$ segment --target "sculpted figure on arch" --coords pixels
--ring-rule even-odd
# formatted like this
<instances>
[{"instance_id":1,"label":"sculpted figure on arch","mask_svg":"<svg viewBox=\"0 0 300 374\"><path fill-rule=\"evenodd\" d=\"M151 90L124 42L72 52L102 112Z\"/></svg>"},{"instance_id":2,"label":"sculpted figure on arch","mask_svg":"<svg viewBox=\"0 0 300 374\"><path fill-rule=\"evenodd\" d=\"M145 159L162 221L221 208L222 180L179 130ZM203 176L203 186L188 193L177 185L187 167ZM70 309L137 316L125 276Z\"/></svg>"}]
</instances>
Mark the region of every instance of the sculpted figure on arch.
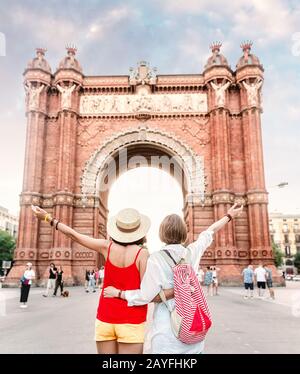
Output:
<instances>
[{"instance_id":1,"label":"sculpted figure on arch","mask_svg":"<svg viewBox=\"0 0 300 374\"><path fill-rule=\"evenodd\" d=\"M263 81L263 80L256 79L256 81L252 83L249 84L244 81L243 80L243 84L247 92L248 104L251 106L257 106L259 103L259 99L258 92L262 85Z\"/></svg>"},{"instance_id":2,"label":"sculpted figure on arch","mask_svg":"<svg viewBox=\"0 0 300 374\"><path fill-rule=\"evenodd\" d=\"M230 86L230 82L224 83L224 79L223 82L219 84L217 84L213 82L211 82L211 86L212 86L215 92L215 104L217 107L221 107L225 105L225 93L226 89Z\"/></svg>"}]
</instances>

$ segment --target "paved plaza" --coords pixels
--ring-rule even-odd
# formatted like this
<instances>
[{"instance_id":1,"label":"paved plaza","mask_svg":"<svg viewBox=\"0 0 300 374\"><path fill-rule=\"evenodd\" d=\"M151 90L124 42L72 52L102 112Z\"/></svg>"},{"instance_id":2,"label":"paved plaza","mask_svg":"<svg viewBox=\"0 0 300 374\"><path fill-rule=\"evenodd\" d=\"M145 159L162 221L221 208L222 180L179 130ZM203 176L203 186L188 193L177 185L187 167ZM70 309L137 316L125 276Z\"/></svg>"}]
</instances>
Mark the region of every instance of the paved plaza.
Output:
<instances>
[{"instance_id":1,"label":"paved plaza","mask_svg":"<svg viewBox=\"0 0 300 374\"><path fill-rule=\"evenodd\" d=\"M94 320L99 296L99 290L94 294L87 294L82 287L69 288L70 294L69 298L54 297L42 298L43 288L33 288L30 293L28 309L19 309L19 289L0 288L0 353L96 353L93 337ZM244 300L242 288L220 288L220 296L209 297L208 301L212 312L214 325L207 339L205 353L247 353L251 354L272 353L300 353L300 341L299 337L300 325L300 283L290 282L286 288L276 288L276 300L262 299Z\"/></svg>"}]
</instances>

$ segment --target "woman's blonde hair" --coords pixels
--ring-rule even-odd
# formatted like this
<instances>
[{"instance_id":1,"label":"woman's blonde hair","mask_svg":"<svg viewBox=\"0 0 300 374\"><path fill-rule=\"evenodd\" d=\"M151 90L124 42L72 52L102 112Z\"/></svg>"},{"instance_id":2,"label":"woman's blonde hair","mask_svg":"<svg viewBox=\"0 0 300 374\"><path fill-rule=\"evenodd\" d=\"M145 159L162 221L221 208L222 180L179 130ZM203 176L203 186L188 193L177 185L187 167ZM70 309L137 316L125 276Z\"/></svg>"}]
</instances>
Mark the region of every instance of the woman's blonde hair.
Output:
<instances>
[{"instance_id":1,"label":"woman's blonde hair","mask_svg":"<svg viewBox=\"0 0 300 374\"><path fill-rule=\"evenodd\" d=\"M159 236L161 241L167 244L181 244L185 242L187 238L187 230L186 225L183 220L179 215L175 214L171 214L171 215L166 216L163 220L160 225L159 232Z\"/></svg>"}]
</instances>

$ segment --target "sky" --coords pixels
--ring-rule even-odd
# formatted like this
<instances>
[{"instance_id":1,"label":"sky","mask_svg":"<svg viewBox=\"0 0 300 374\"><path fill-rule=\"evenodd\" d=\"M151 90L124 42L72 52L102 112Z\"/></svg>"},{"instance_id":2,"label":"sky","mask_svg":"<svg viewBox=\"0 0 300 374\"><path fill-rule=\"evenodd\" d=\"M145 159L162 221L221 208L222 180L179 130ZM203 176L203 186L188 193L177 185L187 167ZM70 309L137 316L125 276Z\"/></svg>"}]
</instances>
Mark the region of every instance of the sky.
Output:
<instances>
[{"instance_id":1,"label":"sky","mask_svg":"<svg viewBox=\"0 0 300 374\"><path fill-rule=\"evenodd\" d=\"M0 204L14 213L18 212L19 196L22 187L26 122L24 111L23 71L28 61L34 57L36 47L47 47L46 57L54 72L65 53L65 45L72 43L78 47L77 57L86 75L98 75L129 74L129 68L144 59L157 68L158 74L201 73L210 54L209 44L217 40L223 43L222 51L233 69L242 53L240 47L241 41L250 39L254 42L252 51L260 58L265 70L263 93L264 112L262 116L262 126L266 181L270 202L269 210L300 214L300 199L298 191L300 184L299 158L300 125L300 2L284 0L240 0L236 1L216 0L126 0L44 1L30 0L24 1L0 0ZM147 196L155 196L155 200L143 198L145 205L142 210L146 211L155 203L163 208L163 197L154 189L147 192ZM164 178L169 190L175 191L174 181L153 171L146 177L155 182L156 178ZM128 181L123 183L124 174L117 183L120 191L131 180L133 184L136 176L127 175ZM288 186L282 189L276 188L277 183L288 181ZM174 202L178 202L178 195L173 192ZM112 201L112 211L119 200ZM170 207L165 207L164 212L169 211Z\"/></svg>"}]
</instances>

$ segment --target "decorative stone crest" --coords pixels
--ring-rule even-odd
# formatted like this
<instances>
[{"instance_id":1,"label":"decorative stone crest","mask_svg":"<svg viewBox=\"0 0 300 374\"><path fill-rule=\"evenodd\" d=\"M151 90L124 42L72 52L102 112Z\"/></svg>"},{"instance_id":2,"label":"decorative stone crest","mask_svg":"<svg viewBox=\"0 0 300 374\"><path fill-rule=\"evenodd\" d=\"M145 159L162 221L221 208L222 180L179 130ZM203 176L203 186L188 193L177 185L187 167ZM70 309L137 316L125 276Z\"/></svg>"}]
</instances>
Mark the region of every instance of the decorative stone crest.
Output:
<instances>
[{"instance_id":1,"label":"decorative stone crest","mask_svg":"<svg viewBox=\"0 0 300 374\"><path fill-rule=\"evenodd\" d=\"M150 68L148 63L144 61L141 61L138 65L136 69L132 68L130 68L130 74L129 83L132 85L139 85L139 84L143 85L147 84L151 85L155 85L156 83L156 73L157 69L155 68Z\"/></svg>"}]
</instances>

